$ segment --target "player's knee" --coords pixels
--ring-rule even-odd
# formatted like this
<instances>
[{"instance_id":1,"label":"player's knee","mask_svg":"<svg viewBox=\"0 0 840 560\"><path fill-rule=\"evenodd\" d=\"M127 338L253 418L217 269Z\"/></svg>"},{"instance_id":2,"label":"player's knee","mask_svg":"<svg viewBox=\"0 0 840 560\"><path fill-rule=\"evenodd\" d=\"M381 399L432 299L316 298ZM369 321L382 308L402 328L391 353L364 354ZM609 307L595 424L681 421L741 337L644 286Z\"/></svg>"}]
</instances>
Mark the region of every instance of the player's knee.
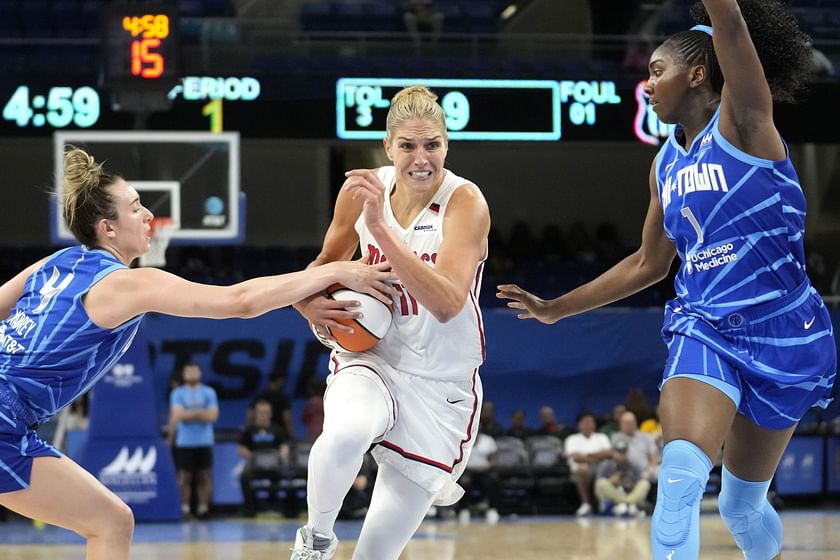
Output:
<instances>
[{"instance_id":1,"label":"player's knee","mask_svg":"<svg viewBox=\"0 0 840 560\"><path fill-rule=\"evenodd\" d=\"M748 482L737 478L724 467L723 472L722 488L719 497L719 509L721 517L747 560L768 560L777 556L781 550L782 527L780 517L767 500L766 496L769 482Z\"/></svg>"},{"instance_id":2,"label":"player's knee","mask_svg":"<svg viewBox=\"0 0 840 560\"><path fill-rule=\"evenodd\" d=\"M350 422L340 426L336 426L332 429L324 431L319 438L318 444L330 448L330 453L341 457L360 456L364 454L370 447L375 436L372 431L370 426L364 422Z\"/></svg>"},{"instance_id":3,"label":"player's knee","mask_svg":"<svg viewBox=\"0 0 840 560\"><path fill-rule=\"evenodd\" d=\"M681 547L691 535L692 524L708 480L711 463L706 455L696 445L684 440L676 440L669 443L664 449L662 466L660 470L657 501L653 522L653 537L662 545L669 547Z\"/></svg>"},{"instance_id":4,"label":"player's knee","mask_svg":"<svg viewBox=\"0 0 840 560\"><path fill-rule=\"evenodd\" d=\"M112 524L112 531L115 537L121 540L131 541L135 524L135 519L132 511L129 506L124 503L120 503L114 510L114 514Z\"/></svg>"},{"instance_id":5,"label":"player's knee","mask_svg":"<svg viewBox=\"0 0 840 560\"><path fill-rule=\"evenodd\" d=\"M135 522L133 513L129 506L114 496L106 505L97 506L98 515L87 519L88 523L78 529L79 534L88 539L103 539L113 542L130 542L132 539Z\"/></svg>"}]
</instances>

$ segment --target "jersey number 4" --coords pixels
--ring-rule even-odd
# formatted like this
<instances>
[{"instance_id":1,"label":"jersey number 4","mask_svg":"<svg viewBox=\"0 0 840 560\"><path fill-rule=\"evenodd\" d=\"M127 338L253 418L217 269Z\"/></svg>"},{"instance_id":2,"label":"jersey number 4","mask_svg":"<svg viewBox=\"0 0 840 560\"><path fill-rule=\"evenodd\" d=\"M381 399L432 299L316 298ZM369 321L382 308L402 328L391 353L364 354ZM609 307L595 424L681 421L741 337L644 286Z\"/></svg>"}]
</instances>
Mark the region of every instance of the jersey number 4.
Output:
<instances>
[{"instance_id":1,"label":"jersey number 4","mask_svg":"<svg viewBox=\"0 0 840 560\"><path fill-rule=\"evenodd\" d=\"M58 283L60 273L57 267L53 267L52 274L50 278L38 292L42 297L40 304L31 312L34 314L39 314L48 306L52 299L67 287L74 277L74 273L68 273L60 283Z\"/></svg>"}]
</instances>

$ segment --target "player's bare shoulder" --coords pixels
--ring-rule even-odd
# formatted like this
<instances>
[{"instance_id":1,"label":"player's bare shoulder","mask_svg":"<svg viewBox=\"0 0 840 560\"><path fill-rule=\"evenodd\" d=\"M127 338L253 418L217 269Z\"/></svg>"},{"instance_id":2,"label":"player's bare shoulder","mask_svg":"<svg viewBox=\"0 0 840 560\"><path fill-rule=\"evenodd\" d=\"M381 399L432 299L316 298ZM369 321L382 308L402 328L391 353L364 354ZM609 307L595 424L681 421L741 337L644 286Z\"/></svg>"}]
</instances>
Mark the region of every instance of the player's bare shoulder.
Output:
<instances>
[{"instance_id":1,"label":"player's bare shoulder","mask_svg":"<svg viewBox=\"0 0 840 560\"><path fill-rule=\"evenodd\" d=\"M463 213L474 218L480 218L485 215L489 222L489 207L485 198L479 187L473 182L467 180L463 180L454 190L452 194L446 210L447 216L456 213L460 215Z\"/></svg>"}]
</instances>

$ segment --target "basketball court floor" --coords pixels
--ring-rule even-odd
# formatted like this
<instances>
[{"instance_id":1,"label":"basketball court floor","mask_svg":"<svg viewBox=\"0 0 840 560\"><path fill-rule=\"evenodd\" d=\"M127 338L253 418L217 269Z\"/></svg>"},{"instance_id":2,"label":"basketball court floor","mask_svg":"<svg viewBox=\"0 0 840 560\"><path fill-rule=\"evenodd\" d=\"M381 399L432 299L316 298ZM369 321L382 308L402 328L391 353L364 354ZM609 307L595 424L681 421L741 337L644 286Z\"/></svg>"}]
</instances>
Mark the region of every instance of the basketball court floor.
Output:
<instances>
[{"instance_id":1,"label":"basketball court floor","mask_svg":"<svg viewBox=\"0 0 840 560\"><path fill-rule=\"evenodd\" d=\"M539 517L517 518L503 517L498 525L490 525L479 519L463 525L455 521L424 523L403 555L401 560L601 560L643 560L651 557L648 543L649 519L619 520L599 517L581 520L570 517ZM282 560L287 558L298 523L282 518L260 517L255 520L230 519L213 521L160 524L137 524L133 560ZM824 560L840 558L840 510L826 511L786 511L782 514L785 530L783 559L788 560ZM52 527L37 528L31 522L12 521L0 524L0 557L4 560L83 560L85 555L82 540L74 534ZM702 560L736 560L742 558L717 515L705 513L701 518L703 537ZM336 560L349 560L361 525L357 522L339 522L335 530L341 540Z\"/></svg>"}]
</instances>

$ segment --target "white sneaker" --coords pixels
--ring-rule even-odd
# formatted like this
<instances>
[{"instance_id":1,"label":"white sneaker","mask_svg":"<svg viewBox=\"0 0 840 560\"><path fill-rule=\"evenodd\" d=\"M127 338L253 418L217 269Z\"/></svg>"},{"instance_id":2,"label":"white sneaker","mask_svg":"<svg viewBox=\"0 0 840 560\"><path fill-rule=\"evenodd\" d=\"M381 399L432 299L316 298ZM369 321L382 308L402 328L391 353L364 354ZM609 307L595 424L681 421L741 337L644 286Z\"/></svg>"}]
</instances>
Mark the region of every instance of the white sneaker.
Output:
<instances>
[{"instance_id":1,"label":"white sneaker","mask_svg":"<svg viewBox=\"0 0 840 560\"><path fill-rule=\"evenodd\" d=\"M500 518L498 511L494 508L489 508L486 513L486 522L489 524L494 525L498 523Z\"/></svg>"},{"instance_id":2,"label":"white sneaker","mask_svg":"<svg viewBox=\"0 0 840 560\"><path fill-rule=\"evenodd\" d=\"M626 515L628 512L629 506L625 503L616 503L613 508L613 516L620 517Z\"/></svg>"},{"instance_id":3,"label":"white sneaker","mask_svg":"<svg viewBox=\"0 0 840 560\"><path fill-rule=\"evenodd\" d=\"M576 510L576 516L581 517L588 516L592 514L592 506L588 503L582 503L580 507Z\"/></svg>"},{"instance_id":4,"label":"white sneaker","mask_svg":"<svg viewBox=\"0 0 840 560\"><path fill-rule=\"evenodd\" d=\"M460 524L465 525L469 524L471 520L471 511L467 508L465 508L459 512L458 516L458 520Z\"/></svg>"},{"instance_id":5,"label":"white sneaker","mask_svg":"<svg viewBox=\"0 0 840 560\"><path fill-rule=\"evenodd\" d=\"M338 538L334 535L330 538L316 533L309 528L305 526L297 530L295 543L290 560L328 560L334 557L338 543Z\"/></svg>"}]
</instances>

